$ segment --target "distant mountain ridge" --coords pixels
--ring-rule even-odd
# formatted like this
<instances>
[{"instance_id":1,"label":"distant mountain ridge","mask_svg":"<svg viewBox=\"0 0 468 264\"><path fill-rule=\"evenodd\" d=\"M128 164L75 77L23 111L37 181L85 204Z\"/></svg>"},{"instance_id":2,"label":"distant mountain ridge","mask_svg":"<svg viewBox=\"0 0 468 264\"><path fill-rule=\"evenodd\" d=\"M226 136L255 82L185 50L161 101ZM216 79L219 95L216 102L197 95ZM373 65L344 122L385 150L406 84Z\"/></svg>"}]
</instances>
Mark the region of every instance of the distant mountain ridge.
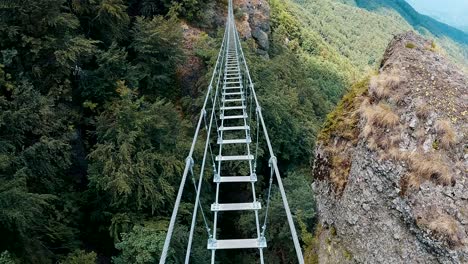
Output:
<instances>
[{"instance_id":1,"label":"distant mountain ridge","mask_svg":"<svg viewBox=\"0 0 468 264\"><path fill-rule=\"evenodd\" d=\"M434 35L438 37L448 37L461 44L468 44L468 33L438 21L432 17L421 14L414 9L410 4L403 0L354 0L355 5L370 11L375 11L381 8L389 8L394 10L400 14L409 24L422 33L426 29ZM347 1L348 3L352 3L352 1Z\"/></svg>"}]
</instances>

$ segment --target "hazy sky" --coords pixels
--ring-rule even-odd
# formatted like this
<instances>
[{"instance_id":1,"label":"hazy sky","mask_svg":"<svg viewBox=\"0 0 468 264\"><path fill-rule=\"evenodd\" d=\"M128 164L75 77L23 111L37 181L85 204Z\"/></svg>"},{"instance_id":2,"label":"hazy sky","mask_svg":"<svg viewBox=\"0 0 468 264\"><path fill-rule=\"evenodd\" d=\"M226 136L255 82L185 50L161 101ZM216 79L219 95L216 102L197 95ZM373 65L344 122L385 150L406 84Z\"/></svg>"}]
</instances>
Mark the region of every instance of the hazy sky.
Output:
<instances>
[{"instance_id":1,"label":"hazy sky","mask_svg":"<svg viewBox=\"0 0 468 264\"><path fill-rule=\"evenodd\" d=\"M468 0L405 0L409 3L419 12L423 14L429 15L445 23L468 30Z\"/></svg>"}]
</instances>

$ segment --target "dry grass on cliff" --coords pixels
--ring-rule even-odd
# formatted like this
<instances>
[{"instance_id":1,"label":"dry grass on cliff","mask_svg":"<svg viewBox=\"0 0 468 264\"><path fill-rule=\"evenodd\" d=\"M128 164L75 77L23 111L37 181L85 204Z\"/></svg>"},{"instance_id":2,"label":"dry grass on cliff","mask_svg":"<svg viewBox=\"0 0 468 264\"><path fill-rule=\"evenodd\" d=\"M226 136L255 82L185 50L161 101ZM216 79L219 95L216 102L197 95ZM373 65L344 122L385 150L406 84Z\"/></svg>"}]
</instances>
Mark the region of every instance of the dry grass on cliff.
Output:
<instances>
[{"instance_id":1,"label":"dry grass on cliff","mask_svg":"<svg viewBox=\"0 0 468 264\"><path fill-rule=\"evenodd\" d=\"M422 151L407 154L401 151L400 160L405 161L408 165L408 173L402 177L400 182L401 194L405 194L409 191L417 190L423 182L430 181L443 186L453 185L454 178L453 178L451 169L446 164L448 163L441 154L429 153L423 154Z\"/></svg>"},{"instance_id":2,"label":"dry grass on cliff","mask_svg":"<svg viewBox=\"0 0 468 264\"><path fill-rule=\"evenodd\" d=\"M372 98L376 100L381 100L389 98L392 93L397 89L402 81L400 76L397 72L393 72L389 74L384 73L377 76L373 76L370 81L369 86L369 92Z\"/></svg>"},{"instance_id":3,"label":"dry grass on cliff","mask_svg":"<svg viewBox=\"0 0 468 264\"><path fill-rule=\"evenodd\" d=\"M368 100L364 100L359 110L360 115L364 118L365 122L361 135L367 140L369 148L373 150L382 150L387 151L398 145L401 140L400 133L393 133L399 130L399 118L391 108L389 105L382 103L371 105Z\"/></svg>"},{"instance_id":4,"label":"dry grass on cliff","mask_svg":"<svg viewBox=\"0 0 468 264\"><path fill-rule=\"evenodd\" d=\"M399 116L394 113L389 105L382 103L375 105L370 105L365 103L361 105L360 112L361 116L365 118L367 122L366 124L370 124L370 129L375 128L385 128L383 129L394 128L399 122ZM367 132L372 133L372 130Z\"/></svg>"},{"instance_id":5,"label":"dry grass on cliff","mask_svg":"<svg viewBox=\"0 0 468 264\"><path fill-rule=\"evenodd\" d=\"M461 229L457 221L451 216L445 213L439 212L436 210L428 210L426 214L422 217L418 217L417 224L419 226L427 229L436 237L441 240L446 242L449 246L449 247L453 248L464 245L467 241L464 241Z\"/></svg>"},{"instance_id":6,"label":"dry grass on cliff","mask_svg":"<svg viewBox=\"0 0 468 264\"><path fill-rule=\"evenodd\" d=\"M437 139L440 146L447 150L454 146L457 142L455 129L453 127L450 121L444 120L437 120L435 123L435 128L437 135Z\"/></svg>"}]
</instances>

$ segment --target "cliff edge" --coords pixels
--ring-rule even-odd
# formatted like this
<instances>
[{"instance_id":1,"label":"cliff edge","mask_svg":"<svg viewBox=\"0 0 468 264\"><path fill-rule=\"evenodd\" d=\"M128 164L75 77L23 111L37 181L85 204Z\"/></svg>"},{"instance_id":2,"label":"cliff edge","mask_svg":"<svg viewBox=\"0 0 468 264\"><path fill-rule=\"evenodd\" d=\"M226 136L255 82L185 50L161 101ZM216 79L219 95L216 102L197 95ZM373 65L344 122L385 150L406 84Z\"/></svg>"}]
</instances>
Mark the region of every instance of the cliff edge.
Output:
<instances>
[{"instance_id":1,"label":"cliff edge","mask_svg":"<svg viewBox=\"0 0 468 264\"><path fill-rule=\"evenodd\" d=\"M468 263L468 146L466 141L467 123L468 76L440 54L436 45L412 32L408 32L394 37L386 50L378 74L355 85L334 112L330 114L317 144L313 187L316 195L320 224L317 233L319 263Z\"/></svg>"}]
</instances>

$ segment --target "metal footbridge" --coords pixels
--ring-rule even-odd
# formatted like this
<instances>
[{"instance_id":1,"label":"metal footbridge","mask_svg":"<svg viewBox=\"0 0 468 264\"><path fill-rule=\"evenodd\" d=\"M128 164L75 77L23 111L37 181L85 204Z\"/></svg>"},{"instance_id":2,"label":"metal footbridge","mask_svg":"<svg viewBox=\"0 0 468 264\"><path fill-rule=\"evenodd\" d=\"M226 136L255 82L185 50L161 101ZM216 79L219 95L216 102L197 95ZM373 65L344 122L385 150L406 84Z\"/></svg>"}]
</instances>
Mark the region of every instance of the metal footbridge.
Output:
<instances>
[{"instance_id":1,"label":"metal footbridge","mask_svg":"<svg viewBox=\"0 0 468 264\"><path fill-rule=\"evenodd\" d=\"M194 206L185 259L185 264L190 262L194 231L199 210L207 233L207 250L211 250L211 263L215 263L217 251L233 249L254 249L258 250L259 263L264 263L264 251L268 249L266 243L268 212L270 203L272 183L275 178L281 196L297 257L298 263L304 263L300 245L278 168L277 161L273 151L262 114L262 109L258 101L241 45L233 14L232 0L229 0L227 20L222 44L200 115L176 199L165 242L159 264L165 264L169 248L187 178L191 177L196 196ZM218 233L220 214L229 211L233 211L241 213L253 213L255 220L255 235L252 237L232 239L223 239ZM257 165L260 135L268 147L270 173L267 192L263 206L258 199L255 190L257 179ZM251 200L238 203L220 203L220 187L231 184L249 184L252 193ZM200 198L204 178L211 176L215 186L214 200L210 208L203 208ZM193 159L195 146L199 138L203 138L205 133L203 157L196 173L194 168L198 166ZM242 167L246 175L237 175L232 172L234 167ZM203 209L209 209L213 218L210 224ZM261 218L259 210L265 210ZM199 174L198 182L194 177ZM288 248L293 245L283 245Z\"/></svg>"}]
</instances>

